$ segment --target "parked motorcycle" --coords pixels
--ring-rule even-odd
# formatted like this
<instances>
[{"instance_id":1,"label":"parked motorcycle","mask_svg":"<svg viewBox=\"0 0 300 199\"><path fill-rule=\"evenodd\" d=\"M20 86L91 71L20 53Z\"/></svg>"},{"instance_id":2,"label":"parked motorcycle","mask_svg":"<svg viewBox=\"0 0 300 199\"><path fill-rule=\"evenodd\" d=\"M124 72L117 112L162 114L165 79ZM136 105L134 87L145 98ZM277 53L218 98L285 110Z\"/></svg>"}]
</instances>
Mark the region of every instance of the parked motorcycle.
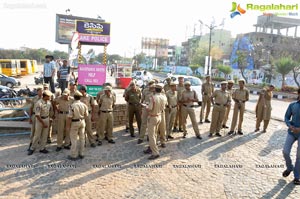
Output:
<instances>
[{"instance_id":1,"label":"parked motorcycle","mask_svg":"<svg viewBox=\"0 0 300 199\"><path fill-rule=\"evenodd\" d=\"M13 107L17 105L21 105L22 104L22 100L16 99L11 99L13 98L17 98L18 96L16 91L10 88L4 86L0 86L0 97L2 105L4 104L6 106L11 106Z\"/></svg>"},{"instance_id":2,"label":"parked motorcycle","mask_svg":"<svg viewBox=\"0 0 300 199\"><path fill-rule=\"evenodd\" d=\"M36 85L41 84L45 83L44 82L44 79L42 74L41 73L39 77L34 77L34 80Z\"/></svg>"},{"instance_id":3,"label":"parked motorcycle","mask_svg":"<svg viewBox=\"0 0 300 199\"><path fill-rule=\"evenodd\" d=\"M37 95L37 89L30 90L26 85L26 89L21 89L17 92L17 96L24 96L33 97Z\"/></svg>"}]
</instances>

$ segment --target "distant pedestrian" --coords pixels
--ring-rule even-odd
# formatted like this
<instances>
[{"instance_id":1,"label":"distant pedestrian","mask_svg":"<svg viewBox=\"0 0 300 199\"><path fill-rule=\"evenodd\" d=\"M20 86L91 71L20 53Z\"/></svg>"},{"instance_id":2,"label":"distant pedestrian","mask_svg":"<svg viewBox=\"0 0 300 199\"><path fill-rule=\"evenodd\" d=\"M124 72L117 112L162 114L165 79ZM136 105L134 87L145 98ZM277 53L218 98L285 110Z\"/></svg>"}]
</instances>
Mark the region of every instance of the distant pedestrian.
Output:
<instances>
[{"instance_id":1,"label":"distant pedestrian","mask_svg":"<svg viewBox=\"0 0 300 199\"><path fill-rule=\"evenodd\" d=\"M54 95L55 91L54 80L56 68L54 62L53 64L53 59L54 57L50 55L46 55L46 63L45 61L43 71L44 79L44 83L49 83L50 85L51 91Z\"/></svg>"},{"instance_id":2,"label":"distant pedestrian","mask_svg":"<svg viewBox=\"0 0 300 199\"><path fill-rule=\"evenodd\" d=\"M287 136L283 150L283 154L286 164L287 169L282 173L283 177L287 177L293 170L294 174L294 184L296 185L300 185L300 132L300 89L298 89L298 100L290 104L285 114L285 122L288 127L288 132ZM295 141L299 142L298 143L297 151L296 156L296 160L295 167L292 163L291 157L290 155L292 147Z\"/></svg>"},{"instance_id":3,"label":"distant pedestrian","mask_svg":"<svg viewBox=\"0 0 300 199\"><path fill-rule=\"evenodd\" d=\"M61 65L58 71L59 87L61 90L62 93L65 89L66 88L68 88L68 84L70 79L70 69L71 69L69 65L68 66L68 62L67 60L63 60L63 62L62 67Z\"/></svg>"}]
</instances>

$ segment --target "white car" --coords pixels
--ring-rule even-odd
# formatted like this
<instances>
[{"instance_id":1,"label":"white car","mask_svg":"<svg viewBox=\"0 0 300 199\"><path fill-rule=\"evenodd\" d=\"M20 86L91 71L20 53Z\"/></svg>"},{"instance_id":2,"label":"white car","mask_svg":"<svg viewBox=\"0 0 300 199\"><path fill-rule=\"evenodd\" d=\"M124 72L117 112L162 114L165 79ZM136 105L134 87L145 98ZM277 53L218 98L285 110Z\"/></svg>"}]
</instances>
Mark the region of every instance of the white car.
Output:
<instances>
[{"instance_id":1,"label":"white car","mask_svg":"<svg viewBox=\"0 0 300 199\"><path fill-rule=\"evenodd\" d=\"M184 78L184 82L189 81L191 82L191 86L192 90L195 90L198 96L199 101L198 104L201 105L202 101L202 91L201 93L202 87L202 83L201 79L198 78L198 77L182 75L172 75L168 77L172 78L170 79L177 84L178 84L178 78L179 76L183 76ZM162 82L166 83L166 80L165 80Z\"/></svg>"}]
</instances>

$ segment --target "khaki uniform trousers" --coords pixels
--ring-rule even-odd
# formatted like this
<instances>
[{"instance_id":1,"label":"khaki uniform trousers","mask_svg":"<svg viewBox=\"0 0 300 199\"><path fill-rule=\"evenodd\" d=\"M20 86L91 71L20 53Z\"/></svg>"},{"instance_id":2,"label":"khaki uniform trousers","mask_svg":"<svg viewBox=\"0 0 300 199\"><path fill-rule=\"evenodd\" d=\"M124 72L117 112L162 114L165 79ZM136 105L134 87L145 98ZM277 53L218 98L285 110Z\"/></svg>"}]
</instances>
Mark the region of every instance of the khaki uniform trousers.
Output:
<instances>
[{"instance_id":1,"label":"khaki uniform trousers","mask_svg":"<svg viewBox=\"0 0 300 199\"><path fill-rule=\"evenodd\" d=\"M35 130L32 144L31 149L34 150L38 148L41 150L45 149L46 144L47 142L47 138L49 129L49 117L42 119L45 124L46 125L48 126L47 128L43 128L42 123L38 120L36 118L35 123Z\"/></svg>"},{"instance_id":2,"label":"khaki uniform trousers","mask_svg":"<svg viewBox=\"0 0 300 199\"><path fill-rule=\"evenodd\" d=\"M129 124L130 134L133 135L134 133L133 122L134 116L135 116L139 132L140 134L141 122L141 109L140 105L130 105L129 103L129 110L128 108L129 118Z\"/></svg>"},{"instance_id":3,"label":"khaki uniform trousers","mask_svg":"<svg viewBox=\"0 0 300 199\"><path fill-rule=\"evenodd\" d=\"M182 109L182 105L179 105L177 110L176 117L174 124L174 128L178 126L178 128L179 128L181 129L183 124Z\"/></svg>"},{"instance_id":4,"label":"khaki uniform trousers","mask_svg":"<svg viewBox=\"0 0 300 199\"><path fill-rule=\"evenodd\" d=\"M161 144L165 144L166 140L166 121L165 112L162 112L161 115L161 121L158 127L158 134L160 141Z\"/></svg>"},{"instance_id":5,"label":"khaki uniform trousers","mask_svg":"<svg viewBox=\"0 0 300 199\"><path fill-rule=\"evenodd\" d=\"M143 140L145 136L147 129L147 128L148 112L145 107L142 108L141 121L141 127L139 139Z\"/></svg>"},{"instance_id":6,"label":"khaki uniform trousers","mask_svg":"<svg viewBox=\"0 0 300 199\"><path fill-rule=\"evenodd\" d=\"M183 123L183 127L184 135L188 134L187 133L186 127L187 121L187 117L189 116L191 120L193 128L194 131L196 136L200 135L200 133L196 119L195 111L194 108L190 107L188 107L182 106L182 111Z\"/></svg>"},{"instance_id":7,"label":"khaki uniform trousers","mask_svg":"<svg viewBox=\"0 0 300 199\"><path fill-rule=\"evenodd\" d=\"M200 121L204 120L203 119L203 116L205 108L206 108L205 116L205 120L207 120L210 112L211 106L211 100L209 96L207 95L203 95L202 102L201 110L200 115Z\"/></svg>"},{"instance_id":8,"label":"khaki uniform trousers","mask_svg":"<svg viewBox=\"0 0 300 199\"><path fill-rule=\"evenodd\" d=\"M152 152L152 155L159 155L159 152L157 144L157 137L156 133L158 129L159 125L161 121L161 115L157 116L149 116L147 124L148 128L149 144L150 148Z\"/></svg>"},{"instance_id":9,"label":"khaki uniform trousers","mask_svg":"<svg viewBox=\"0 0 300 199\"><path fill-rule=\"evenodd\" d=\"M175 107L173 108L167 108L166 111L166 120L167 136L170 136L172 133L172 128L175 122L177 112L177 108Z\"/></svg>"},{"instance_id":10,"label":"khaki uniform trousers","mask_svg":"<svg viewBox=\"0 0 300 199\"><path fill-rule=\"evenodd\" d=\"M125 118L126 122L125 120L126 124L126 129L129 129L129 103L126 103L126 107L127 113L126 111L127 115L126 114L127 117Z\"/></svg>"},{"instance_id":11,"label":"khaki uniform trousers","mask_svg":"<svg viewBox=\"0 0 300 199\"><path fill-rule=\"evenodd\" d=\"M229 115L231 109L231 105L230 105L226 107L226 109L223 122L222 125L226 125L227 121L228 121Z\"/></svg>"},{"instance_id":12,"label":"khaki uniform trousers","mask_svg":"<svg viewBox=\"0 0 300 199\"><path fill-rule=\"evenodd\" d=\"M85 117L85 132L89 141L90 144L94 144L93 143L95 144L95 138L92 131L92 127L91 114L89 114L89 115Z\"/></svg>"},{"instance_id":13,"label":"khaki uniform trousers","mask_svg":"<svg viewBox=\"0 0 300 199\"><path fill-rule=\"evenodd\" d=\"M36 119L34 113L31 118L32 122L31 129L30 139L30 143L32 144L34 135L35 133L35 123Z\"/></svg>"},{"instance_id":14,"label":"khaki uniform trousers","mask_svg":"<svg viewBox=\"0 0 300 199\"><path fill-rule=\"evenodd\" d=\"M259 104L256 111L256 129L259 129L260 128L260 124L263 120L264 121L263 130L266 130L268 126L271 116L271 107L269 106L265 106L261 104Z\"/></svg>"},{"instance_id":15,"label":"khaki uniform trousers","mask_svg":"<svg viewBox=\"0 0 300 199\"><path fill-rule=\"evenodd\" d=\"M210 133L214 134L215 133L219 133L221 129L224 116L226 111L226 107L222 105L216 105L216 103L213 107L212 115L212 119L210 127Z\"/></svg>"},{"instance_id":16,"label":"khaki uniform trousers","mask_svg":"<svg viewBox=\"0 0 300 199\"><path fill-rule=\"evenodd\" d=\"M70 134L71 144L72 142L70 153L71 153L71 157L76 158L77 158L78 154L83 156L84 154L85 136L85 122L84 120L80 120L80 121L71 123ZM77 147L78 143L79 145L79 148L77 148ZM78 142L78 135L79 137L79 143Z\"/></svg>"},{"instance_id":17,"label":"khaki uniform trousers","mask_svg":"<svg viewBox=\"0 0 300 199\"><path fill-rule=\"evenodd\" d=\"M234 106L234 110L232 120L230 131L234 131L236 127L238 117L239 115L238 130L238 131L242 131L242 126L244 114L245 108L245 103L240 103L240 107L238 103L235 103Z\"/></svg>"},{"instance_id":18,"label":"khaki uniform trousers","mask_svg":"<svg viewBox=\"0 0 300 199\"><path fill-rule=\"evenodd\" d=\"M49 120L49 125L47 138L51 138L50 139L52 138L53 126L53 120L51 117Z\"/></svg>"},{"instance_id":19,"label":"khaki uniform trousers","mask_svg":"<svg viewBox=\"0 0 300 199\"><path fill-rule=\"evenodd\" d=\"M64 147L65 146L69 146L70 144L70 134L69 130L67 133L66 128L66 126L67 114L63 114L59 113L58 116L58 121L57 119L58 124L57 129L57 147L62 147L64 143ZM63 143L63 141L64 141L66 142Z\"/></svg>"},{"instance_id":20,"label":"khaki uniform trousers","mask_svg":"<svg viewBox=\"0 0 300 199\"><path fill-rule=\"evenodd\" d=\"M108 140L112 140L113 136L112 134L113 130L113 112L110 112L106 113L99 111L101 112L100 116L99 121L101 125L99 127L99 135L100 140L103 140L105 137L104 131L106 131L106 133Z\"/></svg>"}]
</instances>

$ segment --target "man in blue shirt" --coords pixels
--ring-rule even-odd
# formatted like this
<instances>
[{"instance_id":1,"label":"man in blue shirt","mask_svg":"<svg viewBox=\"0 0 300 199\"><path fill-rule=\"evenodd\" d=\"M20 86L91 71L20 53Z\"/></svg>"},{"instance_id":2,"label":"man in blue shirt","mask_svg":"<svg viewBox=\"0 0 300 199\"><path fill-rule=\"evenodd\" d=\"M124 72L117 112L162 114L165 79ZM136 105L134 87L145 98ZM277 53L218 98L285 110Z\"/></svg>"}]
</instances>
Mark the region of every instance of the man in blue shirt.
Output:
<instances>
[{"instance_id":1,"label":"man in blue shirt","mask_svg":"<svg viewBox=\"0 0 300 199\"><path fill-rule=\"evenodd\" d=\"M300 179L299 181L300 175L300 87L298 90L298 97L296 102L292 102L289 106L286 112L285 117L285 122L288 127L288 132L286 140L283 151L283 155L285 160L287 169L283 172L283 177L287 177L293 170L294 174L294 184L296 185L300 185ZM295 141L299 142L298 143L297 151L296 156L296 162L294 167L290 156L291 149Z\"/></svg>"},{"instance_id":2,"label":"man in blue shirt","mask_svg":"<svg viewBox=\"0 0 300 199\"><path fill-rule=\"evenodd\" d=\"M54 79L55 73L55 66L52 61L54 58L54 57L50 55L46 55L46 63L45 61L43 71L44 79L44 83L50 83L51 92L54 93L55 93Z\"/></svg>"},{"instance_id":3,"label":"man in blue shirt","mask_svg":"<svg viewBox=\"0 0 300 199\"><path fill-rule=\"evenodd\" d=\"M68 88L68 84L70 76L70 66L68 66L68 62L67 60L63 60L63 65L59 68L58 73L59 82L59 86L61 90L62 93L65 89L66 88Z\"/></svg>"}]
</instances>

